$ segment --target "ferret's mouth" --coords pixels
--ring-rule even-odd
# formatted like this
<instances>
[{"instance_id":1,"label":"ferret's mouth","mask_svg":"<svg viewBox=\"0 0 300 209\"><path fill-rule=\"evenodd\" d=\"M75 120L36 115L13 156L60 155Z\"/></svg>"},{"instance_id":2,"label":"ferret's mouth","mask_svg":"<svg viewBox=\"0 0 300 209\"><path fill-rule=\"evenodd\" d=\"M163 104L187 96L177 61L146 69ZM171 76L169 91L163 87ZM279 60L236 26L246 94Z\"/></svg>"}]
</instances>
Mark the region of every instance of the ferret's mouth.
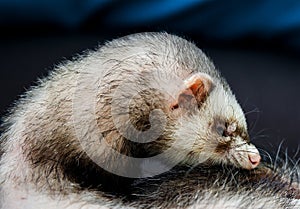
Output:
<instances>
[{"instance_id":1,"label":"ferret's mouth","mask_svg":"<svg viewBox=\"0 0 300 209\"><path fill-rule=\"evenodd\" d=\"M228 152L225 156L225 159L235 166L238 167L249 170L256 168L259 164L261 159L260 155L258 151L254 145L250 144L251 145L245 145L243 149L239 148L233 148L230 150Z\"/></svg>"}]
</instances>

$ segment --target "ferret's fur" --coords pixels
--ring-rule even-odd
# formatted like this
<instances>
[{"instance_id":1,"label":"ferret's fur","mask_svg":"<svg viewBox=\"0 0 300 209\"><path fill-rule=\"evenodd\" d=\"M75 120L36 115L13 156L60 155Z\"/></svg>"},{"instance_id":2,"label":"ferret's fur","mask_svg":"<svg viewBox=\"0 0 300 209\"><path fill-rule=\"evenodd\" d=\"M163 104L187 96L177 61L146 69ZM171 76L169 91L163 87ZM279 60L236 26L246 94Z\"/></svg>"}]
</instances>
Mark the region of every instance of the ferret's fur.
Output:
<instances>
[{"instance_id":1,"label":"ferret's fur","mask_svg":"<svg viewBox=\"0 0 300 209\"><path fill-rule=\"evenodd\" d=\"M2 208L29 208L34 202L38 207L59 208L98 208L102 206L138 206L138 204L151 206L151 197L145 192L147 198L135 201L124 202L116 197L111 200L98 190L121 190L128 187L123 185L128 179L131 191L137 191L136 187L132 187L132 177L147 177L159 174L147 166L147 160L135 165L130 158L149 158L165 153L157 162L163 168L177 164L194 166L204 162L210 165L221 163L249 169L256 167L260 158L257 150L249 141L245 117L241 108L227 84L203 52L193 44L176 36L163 33L146 33L132 35L109 42L95 51L89 52L75 60L66 62L59 66L46 78L42 80L19 100L3 124L4 132L1 136L1 145L0 178L2 198ZM247 191L247 185L242 189L240 194L234 194L230 189L224 193L212 194L203 182L186 193L184 187L176 191L189 196L176 206L185 206L207 204L209 198L215 199L219 205L231 198L250 202L249 198L265 195L268 200L276 200L277 194L260 189L258 193ZM168 201L181 196L169 196L169 191L162 191L165 203L153 200L154 207L172 206L173 202ZM166 187L172 189L181 182L189 189L190 185L188 176L171 179ZM122 156L116 155L106 147L101 145L105 142ZM201 171L198 177L193 176L192 181L202 178ZM222 182L222 178L217 176L215 182ZM161 192L160 188L156 188L155 196ZM284 204L291 204L286 200L280 199ZM154 141L148 141L153 136L157 136ZM199 193L199 197L190 197Z\"/></svg>"},{"instance_id":2,"label":"ferret's fur","mask_svg":"<svg viewBox=\"0 0 300 209\"><path fill-rule=\"evenodd\" d=\"M105 193L100 191L89 189L73 191L65 190L58 192L54 194L48 191L36 191L34 187L28 185L26 188L16 188L13 194L1 193L2 202L1 209L37 208L50 209L76 209L129 208L211 208L233 209L238 208L248 209L271 208L296 209L300 208L300 188L299 179L292 179L299 174L299 167L292 168L287 164L276 168L261 167L257 170L251 171L243 171L228 167L198 167L188 172L185 168L177 167L169 172L157 177L149 179L145 179L135 182L132 186L132 191L127 194L119 194ZM7 189L2 187L2 191Z\"/></svg>"}]
</instances>

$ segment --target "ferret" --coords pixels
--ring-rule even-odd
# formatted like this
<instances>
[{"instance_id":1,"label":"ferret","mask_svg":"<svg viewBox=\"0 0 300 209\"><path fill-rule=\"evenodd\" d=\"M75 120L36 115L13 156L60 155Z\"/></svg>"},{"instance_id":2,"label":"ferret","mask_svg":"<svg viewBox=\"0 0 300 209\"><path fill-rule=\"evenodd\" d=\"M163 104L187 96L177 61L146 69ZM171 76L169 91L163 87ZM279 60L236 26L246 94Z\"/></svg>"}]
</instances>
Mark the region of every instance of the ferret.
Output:
<instances>
[{"instance_id":1,"label":"ferret","mask_svg":"<svg viewBox=\"0 0 300 209\"><path fill-rule=\"evenodd\" d=\"M256 168L260 164L261 157L256 147L250 143L245 115L226 81L205 54L191 42L177 36L164 33L140 33L113 40L93 51L89 51L76 59L65 62L54 69L48 77L40 80L38 85L30 89L17 103L3 122L4 131L1 136L0 180L3 194L2 203L7 205L12 194L21 199L23 193L16 190L56 191L67 193L75 188L104 188L112 190L122 187L123 179L129 180L150 177L169 171L176 165L196 166L200 164L212 165L223 164L249 170Z\"/></svg>"}]
</instances>

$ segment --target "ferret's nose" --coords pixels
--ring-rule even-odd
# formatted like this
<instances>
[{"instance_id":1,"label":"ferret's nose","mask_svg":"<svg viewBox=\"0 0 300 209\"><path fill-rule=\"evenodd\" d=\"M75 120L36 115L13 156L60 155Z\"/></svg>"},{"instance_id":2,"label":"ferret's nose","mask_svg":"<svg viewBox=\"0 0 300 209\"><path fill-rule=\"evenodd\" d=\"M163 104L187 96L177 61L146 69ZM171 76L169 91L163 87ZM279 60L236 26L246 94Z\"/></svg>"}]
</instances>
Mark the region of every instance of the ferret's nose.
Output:
<instances>
[{"instance_id":1,"label":"ferret's nose","mask_svg":"<svg viewBox=\"0 0 300 209\"><path fill-rule=\"evenodd\" d=\"M253 168L254 168L259 165L261 158L259 154L257 153L252 153L248 154L249 161L251 162Z\"/></svg>"}]
</instances>

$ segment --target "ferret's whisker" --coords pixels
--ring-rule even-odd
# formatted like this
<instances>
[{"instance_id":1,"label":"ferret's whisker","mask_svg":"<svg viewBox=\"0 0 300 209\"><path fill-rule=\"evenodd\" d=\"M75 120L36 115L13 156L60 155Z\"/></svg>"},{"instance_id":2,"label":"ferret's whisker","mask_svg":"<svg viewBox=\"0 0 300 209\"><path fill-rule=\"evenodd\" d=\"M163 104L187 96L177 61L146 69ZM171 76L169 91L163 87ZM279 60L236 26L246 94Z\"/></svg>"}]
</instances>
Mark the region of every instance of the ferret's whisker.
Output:
<instances>
[{"instance_id":1,"label":"ferret's whisker","mask_svg":"<svg viewBox=\"0 0 300 209\"><path fill-rule=\"evenodd\" d=\"M248 132L252 133L256 126L260 117L260 116L258 113L255 119L254 123L251 124L252 128L251 126L249 130L251 130Z\"/></svg>"},{"instance_id":2,"label":"ferret's whisker","mask_svg":"<svg viewBox=\"0 0 300 209\"><path fill-rule=\"evenodd\" d=\"M245 115L245 116L252 113L260 113L260 111L256 106L254 109L243 114Z\"/></svg>"},{"instance_id":3,"label":"ferret's whisker","mask_svg":"<svg viewBox=\"0 0 300 209\"><path fill-rule=\"evenodd\" d=\"M284 168L286 171L287 167L289 158L288 155L288 148L286 148L285 151L285 159Z\"/></svg>"},{"instance_id":4,"label":"ferret's whisker","mask_svg":"<svg viewBox=\"0 0 300 209\"><path fill-rule=\"evenodd\" d=\"M260 138L266 137L265 138L270 137L267 135L260 134L262 133L268 129L263 129L259 131L252 137L251 136L252 140L254 140Z\"/></svg>"},{"instance_id":5,"label":"ferret's whisker","mask_svg":"<svg viewBox=\"0 0 300 209\"><path fill-rule=\"evenodd\" d=\"M234 150L240 152L253 153L255 154L256 152L245 150Z\"/></svg>"},{"instance_id":6,"label":"ferret's whisker","mask_svg":"<svg viewBox=\"0 0 300 209\"><path fill-rule=\"evenodd\" d=\"M265 127L264 129L262 129L259 131L257 131L254 137L257 135L258 135L267 130Z\"/></svg>"},{"instance_id":7,"label":"ferret's whisker","mask_svg":"<svg viewBox=\"0 0 300 209\"><path fill-rule=\"evenodd\" d=\"M255 136L250 139L253 141L259 139L265 139L269 137L268 135L257 135L259 136Z\"/></svg>"},{"instance_id":8,"label":"ferret's whisker","mask_svg":"<svg viewBox=\"0 0 300 209\"><path fill-rule=\"evenodd\" d=\"M244 113L244 116L251 114L252 113L260 113L259 109L256 107L254 109ZM236 119L239 119L243 117L243 116L240 116Z\"/></svg>"},{"instance_id":9,"label":"ferret's whisker","mask_svg":"<svg viewBox=\"0 0 300 209\"><path fill-rule=\"evenodd\" d=\"M243 142L245 143L238 144L232 147L233 148L237 148L247 144L247 142Z\"/></svg>"},{"instance_id":10,"label":"ferret's whisker","mask_svg":"<svg viewBox=\"0 0 300 209\"><path fill-rule=\"evenodd\" d=\"M296 161L294 163L292 159L290 159L290 162L294 165L292 169L291 170L297 169L295 170L297 170L299 165L300 159L300 158Z\"/></svg>"},{"instance_id":11,"label":"ferret's whisker","mask_svg":"<svg viewBox=\"0 0 300 209\"><path fill-rule=\"evenodd\" d=\"M300 150L300 146L298 146L296 151L294 155L293 154L293 158L296 158L299 153Z\"/></svg>"},{"instance_id":12,"label":"ferret's whisker","mask_svg":"<svg viewBox=\"0 0 300 209\"><path fill-rule=\"evenodd\" d=\"M263 153L260 153L264 156L265 156L269 159L271 164L273 165L273 160L270 154L268 154L270 153L265 150L260 148L257 149Z\"/></svg>"},{"instance_id":13,"label":"ferret's whisker","mask_svg":"<svg viewBox=\"0 0 300 209\"><path fill-rule=\"evenodd\" d=\"M246 106L247 103L249 99L248 96L243 103L242 105L243 107Z\"/></svg>"},{"instance_id":14,"label":"ferret's whisker","mask_svg":"<svg viewBox=\"0 0 300 209\"><path fill-rule=\"evenodd\" d=\"M273 164L274 168L275 170L277 167L277 163L280 159L279 154L282 148L282 147L284 140L282 140L279 145L277 151L275 158L274 165Z\"/></svg>"}]
</instances>

